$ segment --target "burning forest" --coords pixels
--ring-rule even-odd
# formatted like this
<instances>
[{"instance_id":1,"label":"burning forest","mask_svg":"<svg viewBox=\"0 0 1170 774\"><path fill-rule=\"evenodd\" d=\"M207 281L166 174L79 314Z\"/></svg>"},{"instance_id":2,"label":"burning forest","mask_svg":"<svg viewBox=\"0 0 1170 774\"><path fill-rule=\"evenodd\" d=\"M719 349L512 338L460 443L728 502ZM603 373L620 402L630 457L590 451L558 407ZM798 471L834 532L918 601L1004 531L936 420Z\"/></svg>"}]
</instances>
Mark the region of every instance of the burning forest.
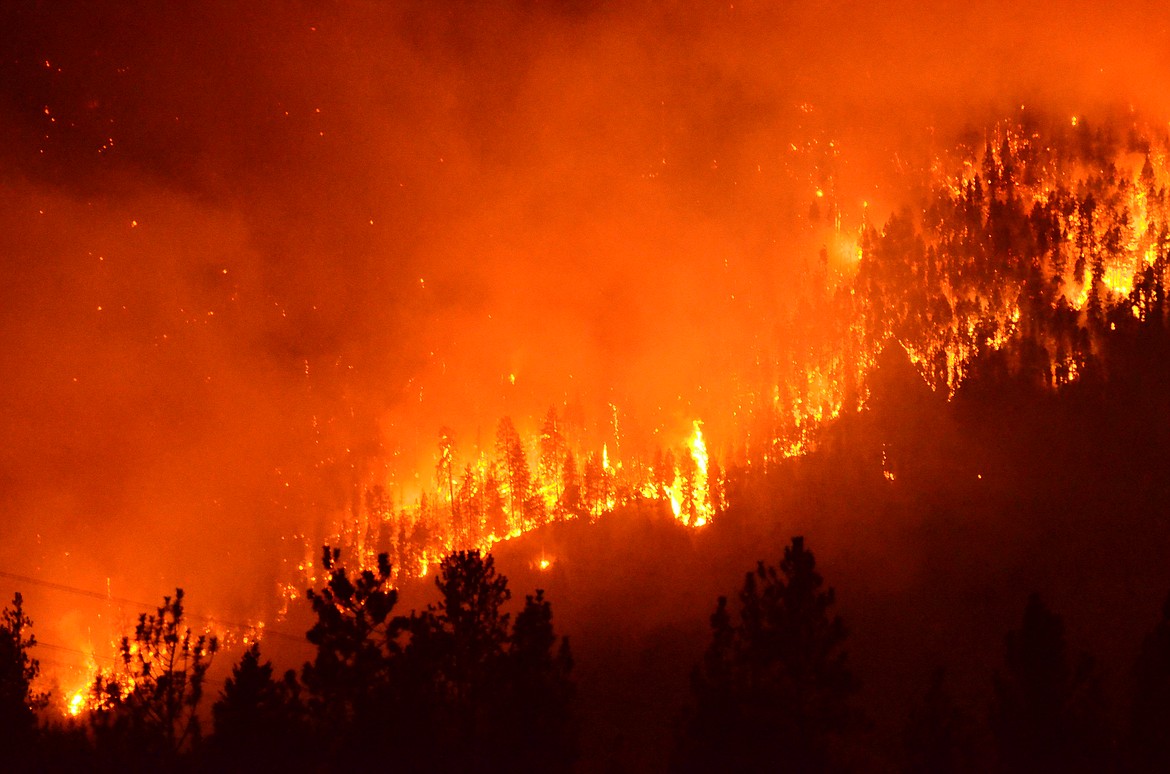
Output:
<instances>
[{"instance_id":1,"label":"burning forest","mask_svg":"<svg viewBox=\"0 0 1170 774\"><path fill-rule=\"evenodd\" d=\"M757 353L754 372L741 374L730 463L741 470L763 467L815 450L820 429L842 413L865 409L869 374L886 348L901 348L931 390L952 398L976 366L1055 391L1082 378L1103 378L1108 346L1163 327L1167 316L1165 290L1170 268L1170 224L1167 220L1168 133L1133 121L1091 129L1075 116L1065 125L1027 115L1023 105L1018 115L987 126L980 136L982 147L957 147L907 175L925 181L920 199L893 213L884 224L870 224L861 212L860 225L843 231L841 203L818 187L810 204L810 222L828 221L828 241L845 249L820 249L797 314L785 321L782 336L790 350L781 359ZM559 419L555 405L547 411L536 438L522 439L509 416L499 419L494 446L460 461L451 429L440 429L432 484L412 504L395 509L384 486L369 487L325 539L372 563L378 553L389 551L400 573L424 575L439 558L457 550L490 550L493 544L566 518L592 518L639 501L668 503L675 518L694 529L707 525L723 507L723 473L695 419L691 437L674 449L657 447L652 458L622 459L618 406L612 406L613 462L607 445L592 451ZM312 558L323 537L315 534L297 570L314 583Z\"/></svg>"},{"instance_id":2,"label":"burning forest","mask_svg":"<svg viewBox=\"0 0 1170 774\"><path fill-rule=\"evenodd\" d=\"M1163 94L1170 23L1164 9L993 3L857 10L834 4L393 3L193 4L15 2L1 12L4 260L0 493L9 528L0 549L0 579L13 595L0 623L0 729L18 769L246 770L751 771L1165 770L1170 764L1170 645L1167 483L1170 479L1170 109Z\"/></svg>"}]
</instances>

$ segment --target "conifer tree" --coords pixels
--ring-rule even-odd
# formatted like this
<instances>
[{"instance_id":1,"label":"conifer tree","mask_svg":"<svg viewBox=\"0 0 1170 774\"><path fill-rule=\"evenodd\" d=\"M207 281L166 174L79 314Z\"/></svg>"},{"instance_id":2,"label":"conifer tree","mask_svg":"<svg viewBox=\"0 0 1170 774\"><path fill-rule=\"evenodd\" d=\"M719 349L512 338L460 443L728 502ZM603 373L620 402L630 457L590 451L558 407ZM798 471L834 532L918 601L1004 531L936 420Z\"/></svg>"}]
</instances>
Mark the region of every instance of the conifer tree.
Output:
<instances>
[{"instance_id":1,"label":"conifer tree","mask_svg":"<svg viewBox=\"0 0 1170 774\"><path fill-rule=\"evenodd\" d=\"M3 747L16 761L32 753L30 747L37 725L37 711L47 705L48 695L33 691L33 685L39 675L40 669L38 660L30 656L30 651L37 643L32 631L32 621L24 612L22 595L17 591L10 607L6 607L0 615L0 739L4 742Z\"/></svg>"},{"instance_id":2,"label":"conifer tree","mask_svg":"<svg viewBox=\"0 0 1170 774\"><path fill-rule=\"evenodd\" d=\"M262 661L259 643L253 643L245 652L225 682L219 698L212 708L215 731L209 742L208 756L211 764L220 769L253 771L259 768L295 769L304 763L307 752L306 726L299 700L299 686L294 672L290 671L281 679L275 678L272 662Z\"/></svg>"},{"instance_id":3,"label":"conifer tree","mask_svg":"<svg viewBox=\"0 0 1170 774\"><path fill-rule=\"evenodd\" d=\"M1170 596L1162 607L1161 617L1152 631L1146 636L1134 667L1132 703L1130 709L1129 754L1132 770L1143 772L1170 772Z\"/></svg>"},{"instance_id":4,"label":"conifer tree","mask_svg":"<svg viewBox=\"0 0 1170 774\"><path fill-rule=\"evenodd\" d=\"M858 727L859 717L848 701L857 688L842 648L847 632L840 618L830 612L836 599L832 587L825 590L812 553L805 548L803 538L796 536L785 550L779 569L760 562L754 572L747 574L739 599L739 621L734 621L723 596L711 618L712 641L691 680L696 706L682 734L673 767L680 771L754 771L758 770L816 772L833 770L833 742Z\"/></svg>"},{"instance_id":5,"label":"conifer tree","mask_svg":"<svg viewBox=\"0 0 1170 774\"><path fill-rule=\"evenodd\" d=\"M99 675L92 688L93 697L99 709L90 716L100 751L114 758L165 767L198 745L201 739L200 707L207 675L218 646L218 638L193 631L185 619L184 594L180 587L152 614L141 613L132 638L126 635L121 641L117 667L111 675Z\"/></svg>"},{"instance_id":6,"label":"conifer tree","mask_svg":"<svg viewBox=\"0 0 1170 774\"><path fill-rule=\"evenodd\" d=\"M994 679L995 699L991 718L1001 769L1011 772L1060 771L1099 771L1104 766L1108 751L1103 726L1102 700L1092 658L1082 654L1070 662L1061 618L1049 610L1035 593L1028 600L1020 630L1011 631L1006 638L1005 668Z\"/></svg>"}]
</instances>

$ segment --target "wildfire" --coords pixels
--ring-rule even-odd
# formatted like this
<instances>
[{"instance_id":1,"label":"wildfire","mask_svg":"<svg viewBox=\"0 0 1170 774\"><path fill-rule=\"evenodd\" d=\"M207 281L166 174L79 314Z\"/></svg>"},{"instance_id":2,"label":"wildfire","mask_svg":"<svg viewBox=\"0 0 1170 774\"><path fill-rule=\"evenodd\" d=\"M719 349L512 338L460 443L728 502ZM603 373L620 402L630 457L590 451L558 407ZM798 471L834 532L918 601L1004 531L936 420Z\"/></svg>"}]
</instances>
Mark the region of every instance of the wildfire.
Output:
<instances>
[{"instance_id":1,"label":"wildfire","mask_svg":"<svg viewBox=\"0 0 1170 774\"><path fill-rule=\"evenodd\" d=\"M1004 352L1010 369L1033 368L1042 382L1056 389L1081 377L1104 332L1118 326L1106 313L1119 309L1144 322L1160 295L1153 285L1170 277L1170 226L1168 149L1154 144L1142 155L1117 151L1111 166L1079 158L1076 142L1063 146L1013 120L988 129L983 151L953 157L943 154L930 161L931 185L922 206L891 217L880 229L870 223L868 202L858 203L850 218L831 179L812 185L813 220L826 239L800 313L784 324L785 356L756 355L762 381L744 386L734 423L746 440L745 465L769 465L816 450L824 427L842 414L864 409L869 397L869 376L886 346L900 345L930 388L950 398L964 384L979 357ZM630 452L618 431L618 408L610 403L614 421L606 442L574 436L552 409L532 441L523 438L509 419L501 420L494 449L477 449L469 459L456 455L452 434L443 431L433 485L412 502L392 503L390 493L376 485L326 533L362 566L372 566L378 551L389 551L397 574L423 576L436 558L463 547L489 551L493 545L561 520L597 518L634 501L659 501L681 524L698 529L713 522L724 508L722 472L710 453L701 420L693 419L688 439L648 460ZM292 561L302 584L316 582L313 559L319 547L300 536L305 558ZM881 474L892 483L898 475L883 456ZM542 557L537 568L547 570L552 561Z\"/></svg>"},{"instance_id":2,"label":"wildfire","mask_svg":"<svg viewBox=\"0 0 1170 774\"><path fill-rule=\"evenodd\" d=\"M78 717L87 709L86 702L86 695L84 690L77 690L71 697L67 705L67 714L72 717Z\"/></svg>"},{"instance_id":3,"label":"wildfire","mask_svg":"<svg viewBox=\"0 0 1170 774\"><path fill-rule=\"evenodd\" d=\"M717 501L713 501L709 480L709 459L699 420L693 420L693 432L688 445L689 462L679 466L672 485L668 490L672 510L676 519L689 526L701 527L709 523L713 517Z\"/></svg>"},{"instance_id":4,"label":"wildfire","mask_svg":"<svg viewBox=\"0 0 1170 774\"><path fill-rule=\"evenodd\" d=\"M721 471L711 458L700 420L692 421L692 433L676 455L668 452L652 464L640 459L618 459L604 442L596 452L572 449L561 431L553 411L534 444L526 444L508 421L502 421L495 456L481 451L457 473L458 460L448 433L441 434L434 486L413 503L392 507L387 491L377 486L367 494L364 510L341 518L325 539L330 545L341 546L354 566L372 567L381 551L391 553L396 582L427 576L433 563L452 551L470 549L489 552L495 544L511 540L551 522L582 518L591 520L625 505L640 501L658 501L668 504L675 519L694 529L709 524L723 507ZM286 605L316 580L314 557L320 548L302 534L296 537L305 554L293 564L297 580L284 583L280 589ZM554 559L543 555L533 566L543 572L552 567Z\"/></svg>"}]
</instances>

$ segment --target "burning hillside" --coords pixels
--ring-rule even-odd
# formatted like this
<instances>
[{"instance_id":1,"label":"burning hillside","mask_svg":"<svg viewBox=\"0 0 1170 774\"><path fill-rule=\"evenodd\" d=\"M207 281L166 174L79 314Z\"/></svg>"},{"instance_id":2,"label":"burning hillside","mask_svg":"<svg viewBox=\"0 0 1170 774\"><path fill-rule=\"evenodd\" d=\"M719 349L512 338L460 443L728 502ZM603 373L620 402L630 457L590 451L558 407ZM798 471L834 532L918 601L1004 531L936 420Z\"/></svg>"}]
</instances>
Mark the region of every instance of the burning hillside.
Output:
<instances>
[{"instance_id":1,"label":"burning hillside","mask_svg":"<svg viewBox=\"0 0 1170 774\"><path fill-rule=\"evenodd\" d=\"M842 412L863 409L868 391L867 376L884 348L902 346L930 388L951 397L961 387L974 363L1054 390L1102 369L1100 354L1113 336L1135 336L1143 326L1159 328L1166 322L1165 288L1170 268L1170 228L1167 223L1167 134L1133 118L1120 124L1075 117L1067 122L1034 116L1021 106L1019 114L968 134L972 141L931 158L928 168L906 170L908 190L922 180L921 197L899 208L883 225L869 222L862 209L858 228L846 228L831 173L809 201L809 228L826 240L818 253L797 311L784 323L770 350L785 352L781 358L754 351L755 362L740 363L729 382L741 387L728 401L738 409L713 421L726 430L724 463L739 467L766 466L815 448L820 430ZM623 453L623 447L648 448L646 439L623 438L615 405L608 442L590 450L583 430L549 409L536 438L521 438L510 416L499 420L494 446L459 452L450 429L440 431L431 485L412 503L373 481L328 530L305 537L305 557L287 594L315 579L312 559L320 542L342 545L368 566L380 552L389 551L400 573L426 575L428 566L455 549L482 548L565 518L592 518L634 501L663 501L684 525L701 527L717 517L723 503L723 467L711 456L698 419L686 445L656 449L653 456Z\"/></svg>"}]
</instances>

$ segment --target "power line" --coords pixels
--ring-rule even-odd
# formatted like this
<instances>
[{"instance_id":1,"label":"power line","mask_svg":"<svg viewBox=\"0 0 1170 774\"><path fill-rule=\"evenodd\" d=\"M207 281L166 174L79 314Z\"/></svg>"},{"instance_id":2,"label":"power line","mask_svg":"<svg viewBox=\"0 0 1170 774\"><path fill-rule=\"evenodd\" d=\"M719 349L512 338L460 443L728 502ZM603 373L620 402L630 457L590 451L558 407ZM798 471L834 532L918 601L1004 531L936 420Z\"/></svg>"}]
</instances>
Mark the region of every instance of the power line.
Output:
<instances>
[{"instance_id":1,"label":"power line","mask_svg":"<svg viewBox=\"0 0 1170 774\"><path fill-rule=\"evenodd\" d=\"M110 601L149 609L154 606L147 603L114 596L75 587L0 570L0 577L6 578L24 583L41 586L55 590L79 595L103 601Z\"/></svg>"},{"instance_id":2,"label":"power line","mask_svg":"<svg viewBox=\"0 0 1170 774\"><path fill-rule=\"evenodd\" d=\"M53 590L134 607L147 610L157 609L158 605L115 596L64 584L44 580L0 570L0 577ZM262 625L234 622L203 615L188 613L190 617L209 623L213 623L239 630L250 630L297 642L305 642L305 637L274 630Z\"/></svg>"}]
</instances>

